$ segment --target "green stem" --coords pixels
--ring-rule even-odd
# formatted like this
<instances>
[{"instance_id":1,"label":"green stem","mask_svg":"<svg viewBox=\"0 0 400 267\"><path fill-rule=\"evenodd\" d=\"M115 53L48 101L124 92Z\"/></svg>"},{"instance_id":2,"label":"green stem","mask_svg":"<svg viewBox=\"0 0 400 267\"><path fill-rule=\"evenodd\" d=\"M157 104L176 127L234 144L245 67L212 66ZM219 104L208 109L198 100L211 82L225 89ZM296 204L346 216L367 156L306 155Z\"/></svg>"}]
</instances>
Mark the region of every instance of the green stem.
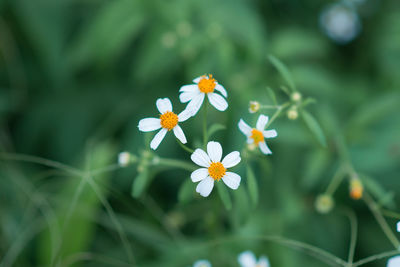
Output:
<instances>
[{"instance_id":1,"label":"green stem","mask_svg":"<svg viewBox=\"0 0 400 267\"><path fill-rule=\"evenodd\" d=\"M399 241L392 231L379 209L378 206L371 196L365 192L364 195L365 195L363 198L369 208L380 226L387 237L396 249L400 249L400 243Z\"/></svg>"},{"instance_id":2,"label":"green stem","mask_svg":"<svg viewBox=\"0 0 400 267\"><path fill-rule=\"evenodd\" d=\"M177 139L176 138L177 143L181 146L181 148L190 153L192 153L195 151L182 143Z\"/></svg>"},{"instance_id":3,"label":"green stem","mask_svg":"<svg viewBox=\"0 0 400 267\"><path fill-rule=\"evenodd\" d=\"M346 213L348 217L350 222L351 236L349 249L348 258L348 262L349 266L352 266L354 258L355 249L357 238L357 233L358 229L356 216L355 216L354 212L350 210L346 210Z\"/></svg>"},{"instance_id":4,"label":"green stem","mask_svg":"<svg viewBox=\"0 0 400 267\"><path fill-rule=\"evenodd\" d=\"M355 267L363 265L367 263L373 262L373 261L381 259L392 256L400 254L398 250L391 250L393 251L389 251L374 255L367 257L358 261L353 264L353 267Z\"/></svg>"},{"instance_id":5,"label":"green stem","mask_svg":"<svg viewBox=\"0 0 400 267\"><path fill-rule=\"evenodd\" d=\"M261 104L260 109L278 109L282 106L276 105L262 105Z\"/></svg>"},{"instance_id":6,"label":"green stem","mask_svg":"<svg viewBox=\"0 0 400 267\"><path fill-rule=\"evenodd\" d=\"M208 102L206 97L203 104L203 142L204 148L206 148L208 136L207 129L207 110Z\"/></svg>"},{"instance_id":7,"label":"green stem","mask_svg":"<svg viewBox=\"0 0 400 267\"><path fill-rule=\"evenodd\" d=\"M266 126L264 127L267 128L268 128L269 125L272 124L272 123L281 113L286 107L290 105L289 101L284 104L279 106L278 107L277 111L276 111L268 122Z\"/></svg>"},{"instance_id":8,"label":"green stem","mask_svg":"<svg viewBox=\"0 0 400 267\"><path fill-rule=\"evenodd\" d=\"M195 165L185 161L174 159L167 158L163 158L155 157L153 161L153 164L156 165L168 167L171 167L183 169L191 172L197 169L198 167Z\"/></svg>"},{"instance_id":9,"label":"green stem","mask_svg":"<svg viewBox=\"0 0 400 267\"><path fill-rule=\"evenodd\" d=\"M346 172L345 173L345 168L342 164L338 169L334 175L334 176L331 181L326 190L326 194L331 195L333 195L336 190L342 181L345 176Z\"/></svg>"},{"instance_id":10,"label":"green stem","mask_svg":"<svg viewBox=\"0 0 400 267\"><path fill-rule=\"evenodd\" d=\"M389 210L381 209L382 214L388 217L394 218L396 219L400 219L400 213L394 212Z\"/></svg>"}]
</instances>

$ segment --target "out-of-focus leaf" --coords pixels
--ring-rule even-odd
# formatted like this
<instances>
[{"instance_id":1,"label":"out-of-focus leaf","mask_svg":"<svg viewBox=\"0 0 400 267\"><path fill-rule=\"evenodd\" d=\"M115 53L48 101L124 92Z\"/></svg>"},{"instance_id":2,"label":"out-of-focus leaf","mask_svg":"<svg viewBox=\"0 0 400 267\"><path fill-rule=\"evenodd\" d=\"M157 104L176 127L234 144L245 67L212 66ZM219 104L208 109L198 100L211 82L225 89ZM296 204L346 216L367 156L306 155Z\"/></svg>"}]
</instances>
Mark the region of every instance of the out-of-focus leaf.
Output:
<instances>
[{"instance_id":1,"label":"out-of-focus leaf","mask_svg":"<svg viewBox=\"0 0 400 267\"><path fill-rule=\"evenodd\" d=\"M195 189L194 191L195 185L191 180L192 179L185 179L185 180L180 187L178 194L178 200L182 203L186 203L192 199L194 195Z\"/></svg>"},{"instance_id":2,"label":"out-of-focus leaf","mask_svg":"<svg viewBox=\"0 0 400 267\"><path fill-rule=\"evenodd\" d=\"M304 165L304 172L303 177L302 184L304 188L309 189L313 188L320 179L326 178L327 170L329 166L330 160L329 154L324 150L320 149L316 150L307 156L306 161Z\"/></svg>"},{"instance_id":3,"label":"out-of-focus leaf","mask_svg":"<svg viewBox=\"0 0 400 267\"><path fill-rule=\"evenodd\" d=\"M394 193L386 190L385 191L384 187L371 177L363 175L360 175L362 179L362 181L367 191L371 193L378 200L377 202L381 205L387 208L391 209L395 208L394 195Z\"/></svg>"},{"instance_id":4,"label":"out-of-focus leaf","mask_svg":"<svg viewBox=\"0 0 400 267\"><path fill-rule=\"evenodd\" d=\"M153 170L149 170L149 169L145 167L142 171L139 172L132 185L132 189L131 193L133 197L137 198L141 196L147 187L150 183L152 179L156 174L157 173Z\"/></svg>"},{"instance_id":5,"label":"out-of-focus leaf","mask_svg":"<svg viewBox=\"0 0 400 267\"><path fill-rule=\"evenodd\" d=\"M276 96L272 88L268 87L266 89L271 100L274 105L278 105L277 104Z\"/></svg>"},{"instance_id":6,"label":"out-of-focus leaf","mask_svg":"<svg viewBox=\"0 0 400 267\"><path fill-rule=\"evenodd\" d=\"M251 201L254 206L256 206L258 202L258 184L256 178L252 169L249 164L247 167L247 186L248 192L250 196Z\"/></svg>"},{"instance_id":7,"label":"out-of-focus leaf","mask_svg":"<svg viewBox=\"0 0 400 267\"><path fill-rule=\"evenodd\" d=\"M328 146L327 145L325 136L319 124L315 118L309 113L307 111L303 110L301 113L304 121L307 126L319 143L324 147Z\"/></svg>"},{"instance_id":8,"label":"out-of-focus leaf","mask_svg":"<svg viewBox=\"0 0 400 267\"><path fill-rule=\"evenodd\" d=\"M208 130L208 139L215 133L221 130L225 130L226 128L226 126L218 123L214 123L216 124L212 124Z\"/></svg>"},{"instance_id":9,"label":"out-of-focus leaf","mask_svg":"<svg viewBox=\"0 0 400 267\"><path fill-rule=\"evenodd\" d=\"M226 209L229 210L233 207L232 206L231 198L228 191L227 190L226 185L221 181L217 182L215 182L219 195Z\"/></svg>"},{"instance_id":10,"label":"out-of-focus leaf","mask_svg":"<svg viewBox=\"0 0 400 267\"><path fill-rule=\"evenodd\" d=\"M289 86L292 91L297 91L295 84L293 80L292 76L287 68L280 60L275 57L271 55L268 56L268 57L270 61L282 76Z\"/></svg>"}]
</instances>

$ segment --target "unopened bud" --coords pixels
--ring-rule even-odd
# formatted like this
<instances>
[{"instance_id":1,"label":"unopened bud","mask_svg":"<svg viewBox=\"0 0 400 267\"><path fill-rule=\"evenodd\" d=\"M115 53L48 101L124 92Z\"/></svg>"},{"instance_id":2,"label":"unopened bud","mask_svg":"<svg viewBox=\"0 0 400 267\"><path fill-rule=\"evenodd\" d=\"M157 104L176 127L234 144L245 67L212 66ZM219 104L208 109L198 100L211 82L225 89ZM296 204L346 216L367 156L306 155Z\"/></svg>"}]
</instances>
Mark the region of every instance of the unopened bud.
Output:
<instances>
[{"instance_id":1,"label":"unopened bud","mask_svg":"<svg viewBox=\"0 0 400 267\"><path fill-rule=\"evenodd\" d=\"M250 101L249 106L249 112L251 113L255 113L259 111L260 107L260 103L256 101Z\"/></svg>"},{"instance_id":2,"label":"unopened bud","mask_svg":"<svg viewBox=\"0 0 400 267\"><path fill-rule=\"evenodd\" d=\"M248 150L253 151L256 149L256 145L253 143L249 144L247 144L247 146Z\"/></svg>"},{"instance_id":3,"label":"unopened bud","mask_svg":"<svg viewBox=\"0 0 400 267\"><path fill-rule=\"evenodd\" d=\"M360 179L356 178L352 178L350 182L350 197L356 200L359 200L361 197L362 199L363 191L363 186Z\"/></svg>"},{"instance_id":4,"label":"unopened bud","mask_svg":"<svg viewBox=\"0 0 400 267\"><path fill-rule=\"evenodd\" d=\"M299 92L295 92L291 94L291 97L292 101L297 102L299 102L300 101L302 97L300 93Z\"/></svg>"},{"instance_id":5,"label":"unopened bud","mask_svg":"<svg viewBox=\"0 0 400 267\"><path fill-rule=\"evenodd\" d=\"M121 152L120 154L119 152L118 159L118 163L121 167L125 167L128 166L131 160L131 154L128 152Z\"/></svg>"},{"instance_id":6,"label":"unopened bud","mask_svg":"<svg viewBox=\"0 0 400 267\"><path fill-rule=\"evenodd\" d=\"M290 120L296 120L298 117L298 112L296 108L291 108L287 111L287 115Z\"/></svg>"},{"instance_id":7,"label":"unopened bud","mask_svg":"<svg viewBox=\"0 0 400 267\"><path fill-rule=\"evenodd\" d=\"M330 212L334 206L335 203L333 197L332 199L331 195L326 194L322 194L318 196L317 197L315 203L315 209L320 213L325 214Z\"/></svg>"}]
</instances>

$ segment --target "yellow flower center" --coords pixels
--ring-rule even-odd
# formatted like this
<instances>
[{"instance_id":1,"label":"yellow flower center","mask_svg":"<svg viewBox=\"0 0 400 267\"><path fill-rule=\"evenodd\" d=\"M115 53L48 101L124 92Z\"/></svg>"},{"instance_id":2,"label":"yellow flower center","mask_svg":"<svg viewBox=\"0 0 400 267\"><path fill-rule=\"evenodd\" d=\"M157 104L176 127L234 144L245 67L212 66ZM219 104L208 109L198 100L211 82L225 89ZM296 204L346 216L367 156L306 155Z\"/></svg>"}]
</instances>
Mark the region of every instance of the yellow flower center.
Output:
<instances>
[{"instance_id":1,"label":"yellow flower center","mask_svg":"<svg viewBox=\"0 0 400 267\"><path fill-rule=\"evenodd\" d=\"M205 76L202 77L198 84L198 86L199 90L203 93L211 93L214 91L216 84L216 80L213 78L212 77L211 73L208 78Z\"/></svg>"},{"instance_id":2,"label":"yellow flower center","mask_svg":"<svg viewBox=\"0 0 400 267\"><path fill-rule=\"evenodd\" d=\"M221 162L212 162L209 168L208 169L209 175L215 180L219 181L225 174L227 169L225 168Z\"/></svg>"},{"instance_id":3,"label":"yellow flower center","mask_svg":"<svg viewBox=\"0 0 400 267\"><path fill-rule=\"evenodd\" d=\"M252 138L253 139L255 144L258 145L259 143L264 141L264 137L262 132L258 130L253 128L251 132L251 134L250 138Z\"/></svg>"},{"instance_id":4,"label":"yellow flower center","mask_svg":"<svg viewBox=\"0 0 400 267\"><path fill-rule=\"evenodd\" d=\"M178 123L178 116L174 113L169 111L165 113L160 115L161 124L162 128L164 128L168 130L169 131L173 129Z\"/></svg>"}]
</instances>

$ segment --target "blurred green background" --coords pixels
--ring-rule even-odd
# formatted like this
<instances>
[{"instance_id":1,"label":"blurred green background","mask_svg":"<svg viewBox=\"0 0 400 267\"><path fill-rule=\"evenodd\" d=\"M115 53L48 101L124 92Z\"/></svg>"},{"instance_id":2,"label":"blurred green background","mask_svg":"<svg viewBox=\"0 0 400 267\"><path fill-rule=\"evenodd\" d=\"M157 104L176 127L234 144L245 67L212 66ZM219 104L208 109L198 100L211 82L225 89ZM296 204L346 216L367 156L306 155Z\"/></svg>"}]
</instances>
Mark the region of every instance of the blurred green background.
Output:
<instances>
[{"instance_id":1,"label":"blurred green background","mask_svg":"<svg viewBox=\"0 0 400 267\"><path fill-rule=\"evenodd\" d=\"M238 266L236 256L244 250L252 250L258 255L268 255L272 266L328 266L310 255L275 243L253 240L251 236L277 235L309 243L346 260L350 236L349 221L340 208L354 210L359 223L355 260L393 249L364 203L348 198L348 182L343 182L335 194L336 208L325 216L314 210L314 198L325 190L339 163L336 138L343 136L356 170L371 177L366 187L387 209L398 210L400 187L400 5L398 0L299 1L277 0L266 1L248 0L203 1L175 0L1 0L0 8L0 266L191 266L196 259L207 258L216 266ZM176 111L184 109L178 98L178 89L198 76L210 72L228 91L229 108L225 113L210 109L210 123L222 123L228 127L213 137L224 146L224 153L244 148L245 140L236 125L240 118L254 123L258 115L248 113L248 102L253 99L265 104L272 103L265 86L274 88L280 103L288 98L277 88L285 82L266 58L270 53L286 63L302 95L318 100L307 108L320 123L329 144L323 149L300 120L291 121L284 115L271 125L280 134L268 144L274 153L253 163L259 189L259 203L253 206L247 193L245 164L235 170L242 176L242 184L237 191L229 191L233 204L232 210L226 210L215 190L206 200L195 193L195 184L189 183L194 193L183 201L178 200L181 185L190 178L190 172L177 169L160 170L148 183L145 192L137 199L131 197L131 187L138 173L136 164L92 177L83 177L73 171L27 162L35 159L14 154L30 155L61 162L80 170L96 169L116 163L118 152L126 150L142 158L152 134L145 135L136 129L139 119L158 115L154 103L158 97L170 97ZM159 156L189 160L189 154L181 150L170 134L156 152ZM182 125L191 147L201 139L201 117L195 117ZM348 13L332 14L328 23L324 14L339 4ZM385 258L364 266L386 266ZM394 229L395 219L388 218L389 225Z\"/></svg>"}]
</instances>

